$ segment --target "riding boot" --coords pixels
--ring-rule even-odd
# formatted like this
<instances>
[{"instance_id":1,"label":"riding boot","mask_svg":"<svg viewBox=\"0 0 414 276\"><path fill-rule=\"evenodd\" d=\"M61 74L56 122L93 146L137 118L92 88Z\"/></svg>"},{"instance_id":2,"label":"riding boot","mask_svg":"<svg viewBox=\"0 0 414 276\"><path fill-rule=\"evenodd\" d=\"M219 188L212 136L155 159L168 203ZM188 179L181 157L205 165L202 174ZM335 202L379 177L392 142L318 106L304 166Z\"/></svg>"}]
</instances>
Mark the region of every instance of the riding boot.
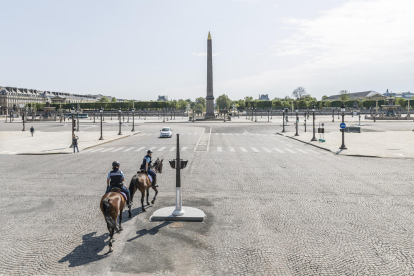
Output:
<instances>
[{"instance_id":1,"label":"riding boot","mask_svg":"<svg viewBox=\"0 0 414 276\"><path fill-rule=\"evenodd\" d=\"M157 188L155 187L159 187L160 186L156 185L156 179L158 178L154 177L152 185L152 187Z\"/></svg>"}]
</instances>

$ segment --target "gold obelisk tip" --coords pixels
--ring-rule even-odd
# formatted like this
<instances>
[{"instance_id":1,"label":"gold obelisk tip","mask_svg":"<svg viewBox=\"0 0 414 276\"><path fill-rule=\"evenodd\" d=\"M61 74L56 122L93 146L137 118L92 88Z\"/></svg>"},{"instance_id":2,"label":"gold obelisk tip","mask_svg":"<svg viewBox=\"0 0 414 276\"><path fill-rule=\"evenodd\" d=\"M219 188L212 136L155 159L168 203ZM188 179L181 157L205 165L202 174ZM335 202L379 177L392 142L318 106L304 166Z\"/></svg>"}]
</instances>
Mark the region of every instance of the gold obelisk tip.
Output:
<instances>
[{"instance_id":1,"label":"gold obelisk tip","mask_svg":"<svg viewBox=\"0 0 414 276\"><path fill-rule=\"evenodd\" d=\"M208 40L211 40L211 37L210 32L209 30L208 36Z\"/></svg>"}]
</instances>

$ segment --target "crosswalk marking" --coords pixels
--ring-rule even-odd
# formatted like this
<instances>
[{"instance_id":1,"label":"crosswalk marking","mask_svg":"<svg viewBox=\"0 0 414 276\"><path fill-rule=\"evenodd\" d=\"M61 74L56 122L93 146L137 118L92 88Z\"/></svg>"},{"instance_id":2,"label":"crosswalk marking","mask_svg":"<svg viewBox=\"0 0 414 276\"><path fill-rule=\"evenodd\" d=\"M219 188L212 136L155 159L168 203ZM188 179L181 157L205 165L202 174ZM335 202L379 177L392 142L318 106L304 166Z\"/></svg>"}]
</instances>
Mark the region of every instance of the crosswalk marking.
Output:
<instances>
[{"instance_id":1,"label":"crosswalk marking","mask_svg":"<svg viewBox=\"0 0 414 276\"><path fill-rule=\"evenodd\" d=\"M129 151L135 148L136 147L133 147L129 148L123 151L125 152Z\"/></svg>"},{"instance_id":2,"label":"crosswalk marking","mask_svg":"<svg viewBox=\"0 0 414 276\"><path fill-rule=\"evenodd\" d=\"M174 151L176 148L177 147L173 147L168 151Z\"/></svg>"},{"instance_id":3,"label":"crosswalk marking","mask_svg":"<svg viewBox=\"0 0 414 276\"><path fill-rule=\"evenodd\" d=\"M113 149L115 148L109 148L107 149L106 149L100 152L105 152Z\"/></svg>"},{"instance_id":4,"label":"crosswalk marking","mask_svg":"<svg viewBox=\"0 0 414 276\"><path fill-rule=\"evenodd\" d=\"M222 135L226 135L226 133L222 133Z\"/></svg>"},{"instance_id":5,"label":"crosswalk marking","mask_svg":"<svg viewBox=\"0 0 414 276\"><path fill-rule=\"evenodd\" d=\"M99 149L95 149L90 152L95 152L103 150L103 148L97 148Z\"/></svg>"},{"instance_id":6,"label":"crosswalk marking","mask_svg":"<svg viewBox=\"0 0 414 276\"><path fill-rule=\"evenodd\" d=\"M292 147L290 144L284 144L287 146Z\"/></svg>"},{"instance_id":7,"label":"crosswalk marking","mask_svg":"<svg viewBox=\"0 0 414 276\"><path fill-rule=\"evenodd\" d=\"M146 147L142 147L140 148L139 148L136 150L134 151L140 151L144 149Z\"/></svg>"},{"instance_id":8,"label":"crosswalk marking","mask_svg":"<svg viewBox=\"0 0 414 276\"><path fill-rule=\"evenodd\" d=\"M152 148L148 148L151 150L155 149L157 147L150 147Z\"/></svg>"},{"instance_id":9,"label":"crosswalk marking","mask_svg":"<svg viewBox=\"0 0 414 276\"><path fill-rule=\"evenodd\" d=\"M285 150L291 153L295 153L293 154L297 153L295 152L294 151L287 148L285 148Z\"/></svg>"},{"instance_id":10,"label":"crosswalk marking","mask_svg":"<svg viewBox=\"0 0 414 276\"><path fill-rule=\"evenodd\" d=\"M158 151L162 151L167 147L160 147L162 148L158 149Z\"/></svg>"},{"instance_id":11,"label":"crosswalk marking","mask_svg":"<svg viewBox=\"0 0 414 276\"><path fill-rule=\"evenodd\" d=\"M229 147L229 149L231 152L235 152L235 149L233 147Z\"/></svg>"},{"instance_id":12,"label":"crosswalk marking","mask_svg":"<svg viewBox=\"0 0 414 276\"><path fill-rule=\"evenodd\" d=\"M263 150L267 152L271 152L272 151L264 147L262 147Z\"/></svg>"},{"instance_id":13,"label":"crosswalk marking","mask_svg":"<svg viewBox=\"0 0 414 276\"><path fill-rule=\"evenodd\" d=\"M274 150L280 153L285 153L277 148L273 148Z\"/></svg>"},{"instance_id":14,"label":"crosswalk marking","mask_svg":"<svg viewBox=\"0 0 414 276\"><path fill-rule=\"evenodd\" d=\"M228 133L228 135L234 135L232 133Z\"/></svg>"},{"instance_id":15,"label":"crosswalk marking","mask_svg":"<svg viewBox=\"0 0 414 276\"><path fill-rule=\"evenodd\" d=\"M184 147L180 150L183 151L184 151L188 148L186 147Z\"/></svg>"},{"instance_id":16,"label":"crosswalk marking","mask_svg":"<svg viewBox=\"0 0 414 276\"><path fill-rule=\"evenodd\" d=\"M238 135L237 136L241 134L237 133L234 135Z\"/></svg>"},{"instance_id":17,"label":"crosswalk marking","mask_svg":"<svg viewBox=\"0 0 414 276\"><path fill-rule=\"evenodd\" d=\"M240 150L243 152L247 152L247 151L244 147L240 147Z\"/></svg>"},{"instance_id":18,"label":"crosswalk marking","mask_svg":"<svg viewBox=\"0 0 414 276\"><path fill-rule=\"evenodd\" d=\"M80 151L83 153L88 152L94 149L92 148L84 150Z\"/></svg>"},{"instance_id":19,"label":"crosswalk marking","mask_svg":"<svg viewBox=\"0 0 414 276\"><path fill-rule=\"evenodd\" d=\"M253 147L250 148L255 152L259 153L260 151L257 149Z\"/></svg>"},{"instance_id":20,"label":"crosswalk marking","mask_svg":"<svg viewBox=\"0 0 414 276\"><path fill-rule=\"evenodd\" d=\"M305 154L309 154L308 153L302 150L298 149L296 149L296 150Z\"/></svg>"},{"instance_id":21,"label":"crosswalk marking","mask_svg":"<svg viewBox=\"0 0 414 276\"><path fill-rule=\"evenodd\" d=\"M118 151L122 149L124 149L124 147L120 147L122 148L119 148L115 150L114 150L110 152L114 152Z\"/></svg>"},{"instance_id":22,"label":"crosswalk marking","mask_svg":"<svg viewBox=\"0 0 414 276\"><path fill-rule=\"evenodd\" d=\"M222 150L223 152L222 147L217 147L217 151L220 152L222 152Z\"/></svg>"},{"instance_id":23,"label":"crosswalk marking","mask_svg":"<svg viewBox=\"0 0 414 276\"><path fill-rule=\"evenodd\" d=\"M321 154L313 150L308 150L308 151L318 155Z\"/></svg>"}]
</instances>

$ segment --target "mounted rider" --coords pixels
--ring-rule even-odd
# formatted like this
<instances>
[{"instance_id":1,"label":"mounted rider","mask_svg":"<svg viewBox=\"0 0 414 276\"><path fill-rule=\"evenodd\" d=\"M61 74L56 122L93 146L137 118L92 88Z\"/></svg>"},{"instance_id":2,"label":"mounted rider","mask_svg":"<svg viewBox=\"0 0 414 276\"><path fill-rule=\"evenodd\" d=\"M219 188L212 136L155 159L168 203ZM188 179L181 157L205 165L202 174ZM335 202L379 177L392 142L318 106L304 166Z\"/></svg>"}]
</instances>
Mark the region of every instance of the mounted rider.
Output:
<instances>
[{"instance_id":1,"label":"mounted rider","mask_svg":"<svg viewBox=\"0 0 414 276\"><path fill-rule=\"evenodd\" d=\"M120 163L116 161L115 160L112 164L112 171L108 173L107 180L107 188L106 193L109 193L112 189L113 188L118 188L124 193L127 195L127 203L128 207L133 204L130 201L130 192L125 186L123 183L125 179L123 172L120 169L119 171Z\"/></svg>"},{"instance_id":2,"label":"mounted rider","mask_svg":"<svg viewBox=\"0 0 414 276\"><path fill-rule=\"evenodd\" d=\"M147 174L151 175L153 180L152 183L152 187L158 187L158 185L156 185L156 173L151 169L152 161L151 162L152 155L152 151L148 149L147 154L143 159L143 162L140 168L142 172L143 169Z\"/></svg>"}]
</instances>

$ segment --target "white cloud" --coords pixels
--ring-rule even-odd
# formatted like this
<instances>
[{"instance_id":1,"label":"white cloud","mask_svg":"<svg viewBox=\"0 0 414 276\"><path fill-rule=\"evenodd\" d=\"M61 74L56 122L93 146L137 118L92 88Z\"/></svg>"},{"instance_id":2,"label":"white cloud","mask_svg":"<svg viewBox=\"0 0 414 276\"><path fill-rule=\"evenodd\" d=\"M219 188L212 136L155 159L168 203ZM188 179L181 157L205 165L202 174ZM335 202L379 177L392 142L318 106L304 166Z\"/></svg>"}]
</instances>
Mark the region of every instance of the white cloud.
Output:
<instances>
[{"instance_id":1,"label":"white cloud","mask_svg":"<svg viewBox=\"0 0 414 276\"><path fill-rule=\"evenodd\" d=\"M338 8L326 11L321 11L319 16L313 19L285 18L283 27L292 31L291 35L272 46L274 59L287 59L291 57L301 62L296 67L283 70L269 71L256 76L221 83L227 89L234 85L241 89L259 89L288 90L287 94L296 87L300 85L307 86L309 92L315 96L337 93L340 89L359 90L380 89L403 83L413 85L412 74L414 67L414 17L412 13L414 6L414 0L387 0L365 1L349 1ZM400 87L404 90L413 90L413 87Z\"/></svg>"}]
</instances>

